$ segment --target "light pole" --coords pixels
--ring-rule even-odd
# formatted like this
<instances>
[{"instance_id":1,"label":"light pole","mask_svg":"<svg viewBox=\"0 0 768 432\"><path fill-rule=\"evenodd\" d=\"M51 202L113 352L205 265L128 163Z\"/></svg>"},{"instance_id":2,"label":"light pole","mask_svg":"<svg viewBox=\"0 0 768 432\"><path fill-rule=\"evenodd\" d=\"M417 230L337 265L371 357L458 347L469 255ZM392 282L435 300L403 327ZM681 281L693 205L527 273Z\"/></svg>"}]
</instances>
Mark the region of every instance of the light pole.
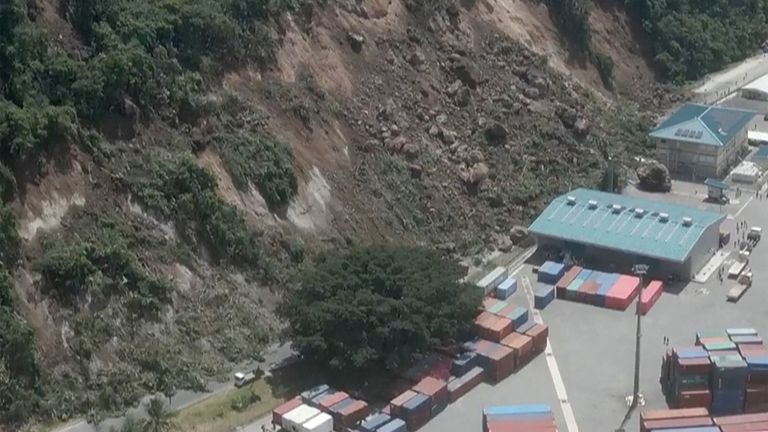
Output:
<instances>
[{"instance_id":1,"label":"light pole","mask_svg":"<svg viewBox=\"0 0 768 432\"><path fill-rule=\"evenodd\" d=\"M630 405L624 418L620 426L615 432L625 432L624 428L629 420L634 410L639 405L640 393L639 387L640 367L641 330L641 315L640 301L644 288L644 277L648 270L649 266L645 264L637 264L633 266L633 273L640 278L640 289L637 297L636 306L636 321L635 356L634 375L633 392Z\"/></svg>"},{"instance_id":2,"label":"light pole","mask_svg":"<svg viewBox=\"0 0 768 432\"><path fill-rule=\"evenodd\" d=\"M633 273L640 278L640 289L637 297L636 306L636 339L635 356L634 377L633 396L630 408L630 412L637 407L639 400L640 354L641 344L641 298L644 288L644 276L646 275L649 266L644 264L637 264L633 266Z\"/></svg>"}]
</instances>

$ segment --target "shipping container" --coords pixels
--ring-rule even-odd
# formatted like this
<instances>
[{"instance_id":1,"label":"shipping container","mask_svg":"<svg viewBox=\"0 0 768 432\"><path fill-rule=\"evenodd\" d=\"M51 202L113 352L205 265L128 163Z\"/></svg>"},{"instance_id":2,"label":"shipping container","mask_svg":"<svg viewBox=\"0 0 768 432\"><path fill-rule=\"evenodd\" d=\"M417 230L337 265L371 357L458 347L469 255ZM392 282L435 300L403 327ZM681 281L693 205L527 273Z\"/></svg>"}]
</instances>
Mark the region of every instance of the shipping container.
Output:
<instances>
[{"instance_id":1,"label":"shipping container","mask_svg":"<svg viewBox=\"0 0 768 432\"><path fill-rule=\"evenodd\" d=\"M345 405L334 410L333 414L334 420L334 430L341 431L351 427L365 418L366 418L370 411L367 403L363 401L353 399L351 403Z\"/></svg>"},{"instance_id":2,"label":"shipping container","mask_svg":"<svg viewBox=\"0 0 768 432\"><path fill-rule=\"evenodd\" d=\"M432 401L433 408L446 405L448 402L447 382L430 377L425 378L412 388L416 392L430 396Z\"/></svg>"},{"instance_id":3,"label":"shipping container","mask_svg":"<svg viewBox=\"0 0 768 432\"><path fill-rule=\"evenodd\" d=\"M473 352L468 352L460 355L457 359L453 360L451 370L451 374L458 377L462 376L470 370L477 366L478 362L477 354Z\"/></svg>"},{"instance_id":4,"label":"shipping container","mask_svg":"<svg viewBox=\"0 0 768 432\"><path fill-rule=\"evenodd\" d=\"M301 429L302 432L331 432L333 429L333 419L329 414L325 413L321 413L302 424Z\"/></svg>"},{"instance_id":5,"label":"shipping container","mask_svg":"<svg viewBox=\"0 0 768 432\"><path fill-rule=\"evenodd\" d=\"M302 400L301 396L297 396L292 399L284 403L273 410L272 415L272 424L282 426L282 419L285 414L302 405Z\"/></svg>"},{"instance_id":6,"label":"shipping container","mask_svg":"<svg viewBox=\"0 0 768 432\"><path fill-rule=\"evenodd\" d=\"M407 390L389 402L389 406L391 414L398 417L400 416L402 406L415 396L417 396L417 393L411 390Z\"/></svg>"},{"instance_id":7,"label":"shipping container","mask_svg":"<svg viewBox=\"0 0 768 432\"><path fill-rule=\"evenodd\" d=\"M524 323L518 327L515 331L519 333L525 333L529 330L534 326L536 325L536 322L532 319L530 319L530 315L529 314L529 319Z\"/></svg>"},{"instance_id":8,"label":"shipping container","mask_svg":"<svg viewBox=\"0 0 768 432\"><path fill-rule=\"evenodd\" d=\"M525 335L531 337L533 346L533 352L537 354L545 351L547 345L548 331L548 326L541 324L535 324L532 328L525 332Z\"/></svg>"},{"instance_id":9,"label":"shipping container","mask_svg":"<svg viewBox=\"0 0 768 432\"><path fill-rule=\"evenodd\" d=\"M528 363L532 357L533 351L533 339L529 336L514 332L501 341L502 344L512 349L514 353L514 370L518 370Z\"/></svg>"},{"instance_id":10,"label":"shipping container","mask_svg":"<svg viewBox=\"0 0 768 432\"><path fill-rule=\"evenodd\" d=\"M512 320L485 312L482 312L475 321L474 331L476 335L482 338L498 342L510 333L511 333L513 326Z\"/></svg>"},{"instance_id":11,"label":"shipping container","mask_svg":"<svg viewBox=\"0 0 768 432\"><path fill-rule=\"evenodd\" d=\"M545 308L554 300L555 296L555 286L551 285L541 284L537 287L534 297L535 308L541 310Z\"/></svg>"},{"instance_id":12,"label":"shipping container","mask_svg":"<svg viewBox=\"0 0 768 432\"><path fill-rule=\"evenodd\" d=\"M701 347L684 347L680 348L674 348L674 354L676 358L708 358L709 356L708 352Z\"/></svg>"},{"instance_id":13,"label":"shipping container","mask_svg":"<svg viewBox=\"0 0 768 432\"><path fill-rule=\"evenodd\" d=\"M493 313L490 309L495 308L500 308L498 310L504 306L505 302L497 299L493 297L484 297L482 305L483 310Z\"/></svg>"},{"instance_id":14,"label":"shipping container","mask_svg":"<svg viewBox=\"0 0 768 432\"><path fill-rule=\"evenodd\" d=\"M382 413L376 413L369 416L363 420L359 426L360 432L375 432L378 428L392 420L392 417L386 414Z\"/></svg>"},{"instance_id":15,"label":"shipping container","mask_svg":"<svg viewBox=\"0 0 768 432\"><path fill-rule=\"evenodd\" d=\"M756 335L746 335L742 336L731 336L731 341L738 345L738 344L757 345L763 345L763 341L761 337Z\"/></svg>"},{"instance_id":16,"label":"shipping container","mask_svg":"<svg viewBox=\"0 0 768 432\"><path fill-rule=\"evenodd\" d=\"M303 404L282 416L282 427L289 432L302 432L301 426L305 423L322 412L318 409L305 404Z\"/></svg>"},{"instance_id":17,"label":"shipping container","mask_svg":"<svg viewBox=\"0 0 768 432\"><path fill-rule=\"evenodd\" d=\"M316 406L327 413L330 409L330 408L339 403L349 398L349 395L345 392L341 391L337 391L331 394L327 394L318 400Z\"/></svg>"},{"instance_id":18,"label":"shipping container","mask_svg":"<svg viewBox=\"0 0 768 432\"><path fill-rule=\"evenodd\" d=\"M312 388L308 390L301 393L301 396L304 403L311 404L312 400L327 393L332 390L328 385L323 384Z\"/></svg>"},{"instance_id":19,"label":"shipping container","mask_svg":"<svg viewBox=\"0 0 768 432\"><path fill-rule=\"evenodd\" d=\"M659 429L669 429L678 428L695 427L708 426L712 425L712 421L710 417L692 417L690 418L681 418L661 420L648 420L642 423L641 432L652 431Z\"/></svg>"},{"instance_id":20,"label":"shipping container","mask_svg":"<svg viewBox=\"0 0 768 432\"><path fill-rule=\"evenodd\" d=\"M480 367L474 367L465 374L452 380L447 385L450 403L454 402L482 383L485 377L485 370Z\"/></svg>"},{"instance_id":21,"label":"shipping container","mask_svg":"<svg viewBox=\"0 0 768 432\"><path fill-rule=\"evenodd\" d=\"M647 314L659 299L662 295L663 291L663 282L656 280L652 280L645 289L642 290L640 300L640 310L643 315Z\"/></svg>"},{"instance_id":22,"label":"shipping container","mask_svg":"<svg viewBox=\"0 0 768 432\"><path fill-rule=\"evenodd\" d=\"M543 264L539 269L537 277L539 282L550 284L555 284L565 273L566 269L564 264L554 262L548 261Z\"/></svg>"},{"instance_id":23,"label":"shipping container","mask_svg":"<svg viewBox=\"0 0 768 432\"><path fill-rule=\"evenodd\" d=\"M578 293L577 294L577 300L584 303L589 304L595 305L598 303L596 299L597 293L600 287L600 286L597 282L588 280L582 284Z\"/></svg>"},{"instance_id":24,"label":"shipping container","mask_svg":"<svg viewBox=\"0 0 768 432\"><path fill-rule=\"evenodd\" d=\"M571 283L578 275L581 271L583 267L577 266L573 266L564 274L556 284L556 294L557 298L565 298L565 291Z\"/></svg>"},{"instance_id":25,"label":"shipping container","mask_svg":"<svg viewBox=\"0 0 768 432\"><path fill-rule=\"evenodd\" d=\"M396 418L379 428L376 432L409 432L406 423L400 419Z\"/></svg>"},{"instance_id":26,"label":"shipping container","mask_svg":"<svg viewBox=\"0 0 768 432\"><path fill-rule=\"evenodd\" d=\"M656 420L666 420L688 418L705 417L710 415L706 408L692 408L690 409L665 409L645 410L641 412L640 417L641 422Z\"/></svg>"},{"instance_id":27,"label":"shipping container","mask_svg":"<svg viewBox=\"0 0 768 432\"><path fill-rule=\"evenodd\" d=\"M496 267L496 268L484 276L476 285L483 290L484 294L487 294L493 291L508 275L508 270L504 267Z\"/></svg>"},{"instance_id":28,"label":"shipping container","mask_svg":"<svg viewBox=\"0 0 768 432\"><path fill-rule=\"evenodd\" d=\"M696 345L700 345L699 341L703 338L719 337L723 337L728 338L729 336L726 330L704 330L696 332Z\"/></svg>"},{"instance_id":29,"label":"shipping container","mask_svg":"<svg viewBox=\"0 0 768 432\"><path fill-rule=\"evenodd\" d=\"M617 280L605 296L605 307L617 310L625 310L637 295L639 289L640 281L638 277L625 275L620 275Z\"/></svg>"},{"instance_id":30,"label":"shipping container","mask_svg":"<svg viewBox=\"0 0 768 432\"><path fill-rule=\"evenodd\" d=\"M730 329L726 329L725 332L727 336L755 336L759 333L753 328L732 328Z\"/></svg>"},{"instance_id":31,"label":"shipping container","mask_svg":"<svg viewBox=\"0 0 768 432\"><path fill-rule=\"evenodd\" d=\"M516 292L518 287L518 284L516 279L510 276L503 281L499 286L495 289L496 297L501 300L505 300Z\"/></svg>"}]
</instances>

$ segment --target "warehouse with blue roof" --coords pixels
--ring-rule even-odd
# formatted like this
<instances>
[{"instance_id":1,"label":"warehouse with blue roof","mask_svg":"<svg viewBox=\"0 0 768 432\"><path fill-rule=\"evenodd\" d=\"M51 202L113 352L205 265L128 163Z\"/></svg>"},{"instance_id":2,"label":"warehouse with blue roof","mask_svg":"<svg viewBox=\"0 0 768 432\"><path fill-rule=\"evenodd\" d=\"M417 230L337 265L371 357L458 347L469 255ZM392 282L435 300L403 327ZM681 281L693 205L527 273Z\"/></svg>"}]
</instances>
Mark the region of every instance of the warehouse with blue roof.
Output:
<instances>
[{"instance_id":1,"label":"warehouse with blue roof","mask_svg":"<svg viewBox=\"0 0 768 432\"><path fill-rule=\"evenodd\" d=\"M656 158L672 172L703 178L708 177L722 177L727 174L728 167L735 165L741 155L748 147L748 131L755 123L755 112L739 109L688 103L682 106L653 130L650 134L656 145Z\"/></svg>"},{"instance_id":2,"label":"warehouse with blue roof","mask_svg":"<svg viewBox=\"0 0 768 432\"><path fill-rule=\"evenodd\" d=\"M586 189L576 189L553 200L530 226L529 231L535 238L538 247L558 250L569 254L576 259L611 265L615 271L629 271L634 264L649 264L649 274L673 275L685 280L689 279L704 266L720 245L720 225L725 218L724 214L673 204Z\"/></svg>"}]
</instances>

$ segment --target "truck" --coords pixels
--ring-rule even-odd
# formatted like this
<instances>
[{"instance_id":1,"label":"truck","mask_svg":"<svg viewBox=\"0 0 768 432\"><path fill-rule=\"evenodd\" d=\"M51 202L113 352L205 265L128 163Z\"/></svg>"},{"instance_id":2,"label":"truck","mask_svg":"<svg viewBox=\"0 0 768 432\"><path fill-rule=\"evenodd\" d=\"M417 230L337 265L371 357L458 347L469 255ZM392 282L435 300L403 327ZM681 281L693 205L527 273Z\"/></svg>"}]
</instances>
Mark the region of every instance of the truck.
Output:
<instances>
[{"instance_id":1,"label":"truck","mask_svg":"<svg viewBox=\"0 0 768 432\"><path fill-rule=\"evenodd\" d=\"M731 302L736 302L742 297L746 290L750 288L752 284L753 273L752 273L751 269L745 269L738 278L738 284L734 286L728 291L727 296L727 300Z\"/></svg>"},{"instance_id":2,"label":"truck","mask_svg":"<svg viewBox=\"0 0 768 432\"><path fill-rule=\"evenodd\" d=\"M749 232L747 235L747 239L752 242L756 243L760 240L762 232L762 228L757 226L752 226L754 227L751 227Z\"/></svg>"},{"instance_id":3,"label":"truck","mask_svg":"<svg viewBox=\"0 0 768 432\"><path fill-rule=\"evenodd\" d=\"M236 372L234 375L234 383L237 388L239 388L256 381L260 374L260 369L256 369L249 372Z\"/></svg>"}]
</instances>

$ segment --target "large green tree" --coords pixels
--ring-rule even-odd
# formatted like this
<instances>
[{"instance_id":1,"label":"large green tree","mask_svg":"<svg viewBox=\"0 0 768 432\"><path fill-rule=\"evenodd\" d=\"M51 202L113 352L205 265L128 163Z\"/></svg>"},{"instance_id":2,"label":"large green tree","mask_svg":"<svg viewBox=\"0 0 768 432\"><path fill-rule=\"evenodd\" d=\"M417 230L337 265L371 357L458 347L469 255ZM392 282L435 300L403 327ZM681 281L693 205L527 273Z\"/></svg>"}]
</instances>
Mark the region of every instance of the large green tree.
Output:
<instances>
[{"instance_id":1,"label":"large green tree","mask_svg":"<svg viewBox=\"0 0 768 432\"><path fill-rule=\"evenodd\" d=\"M321 256L313 267L306 271L301 287L289 294L280 309L290 324L290 333L295 347L306 357L337 370L364 372L373 368L395 369L406 364L414 354L425 351L438 344L455 341L468 332L482 295L475 287L458 281L464 276L465 270L455 262L444 258L436 252L425 248L390 245L357 247L344 254L331 253Z\"/></svg>"}]
</instances>

